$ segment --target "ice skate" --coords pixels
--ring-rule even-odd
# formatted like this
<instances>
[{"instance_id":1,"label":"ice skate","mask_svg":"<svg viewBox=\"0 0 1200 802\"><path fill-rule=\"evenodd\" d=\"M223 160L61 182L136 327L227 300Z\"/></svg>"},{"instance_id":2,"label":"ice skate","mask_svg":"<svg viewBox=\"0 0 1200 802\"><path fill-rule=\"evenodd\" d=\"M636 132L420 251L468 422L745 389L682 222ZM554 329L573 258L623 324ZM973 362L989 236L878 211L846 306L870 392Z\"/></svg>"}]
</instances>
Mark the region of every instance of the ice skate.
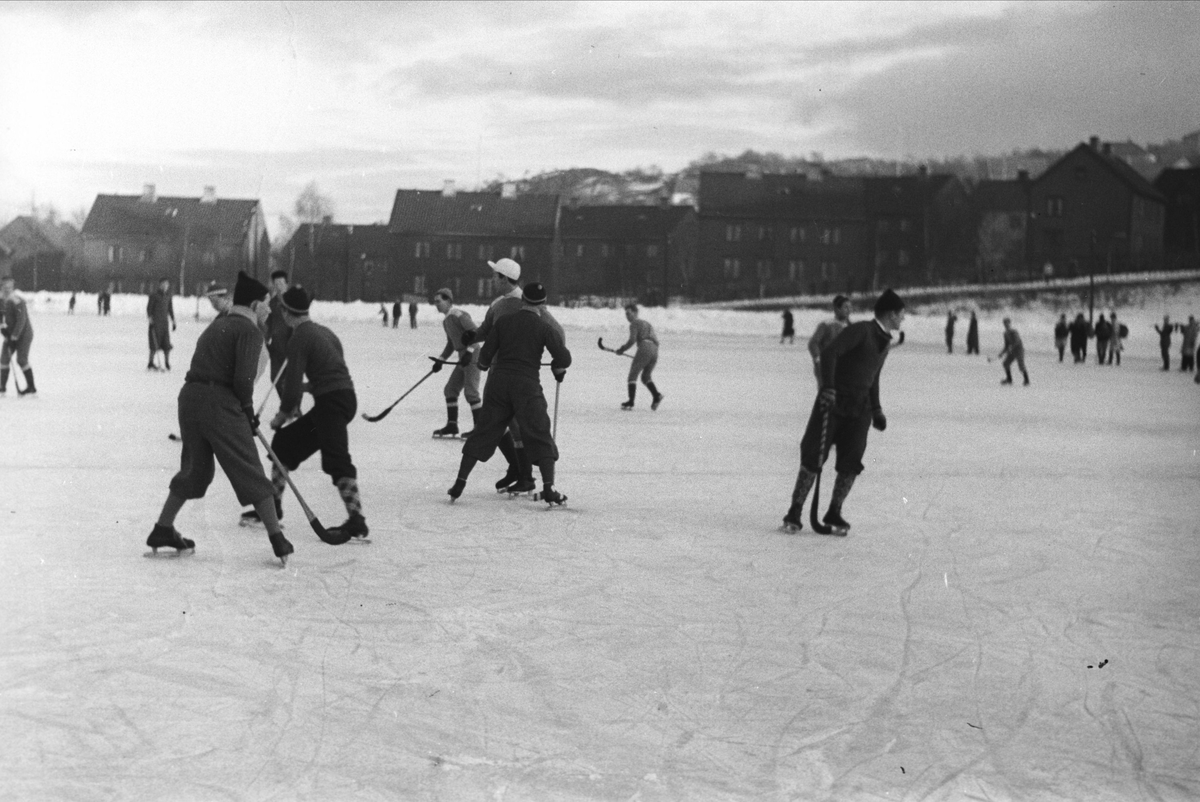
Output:
<instances>
[{"instance_id":1,"label":"ice skate","mask_svg":"<svg viewBox=\"0 0 1200 802\"><path fill-rule=\"evenodd\" d=\"M533 494L536 489L536 483L531 479L519 479L505 489L506 492L512 497L519 495Z\"/></svg>"},{"instance_id":2,"label":"ice skate","mask_svg":"<svg viewBox=\"0 0 1200 802\"><path fill-rule=\"evenodd\" d=\"M346 521L341 525L329 528L329 533L339 540L350 538L345 542L352 542L369 543L369 529L363 516L359 513L351 513Z\"/></svg>"},{"instance_id":3,"label":"ice skate","mask_svg":"<svg viewBox=\"0 0 1200 802\"><path fill-rule=\"evenodd\" d=\"M552 486L547 485L541 492L534 495L534 500L546 501L551 507L558 506L566 506L567 496L554 489Z\"/></svg>"},{"instance_id":4,"label":"ice skate","mask_svg":"<svg viewBox=\"0 0 1200 802\"><path fill-rule=\"evenodd\" d=\"M1001 380L1000 384L1003 385L1012 385L1013 381L1011 377L1010 377L1002 380Z\"/></svg>"},{"instance_id":5,"label":"ice skate","mask_svg":"<svg viewBox=\"0 0 1200 802\"><path fill-rule=\"evenodd\" d=\"M459 430L456 422L448 422L445 427L433 431L433 437L436 439L450 438L451 439L459 437Z\"/></svg>"},{"instance_id":6,"label":"ice skate","mask_svg":"<svg viewBox=\"0 0 1200 802\"><path fill-rule=\"evenodd\" d=\"M846 535L851 527L849 523L842 518L840 510L831 509L827 511L822 520L826 525L830 526L833 530L832 534L842 536Z\"/></svg>"},{"instance_id":7,"label":"ice skate","mask_svg":"<svg viewBox=\"0 0 1200 802\"><path fill-rule=\"evenodd\" d=\"M450 497L450 503L454 503L462 494L465 488L466 481L460 477L456 479L454 483L447 493Z\"/></svg>"},{"instance_id":8,"label":"ice skate","mask_svg":"<svg viewBox=\"0 0 1200 802\"><path fill-rule=\"evenodd\" d=\"M194 552L195 545L194 541L182 537L179 532L172 527L156 524L145 544L152 549L151 555L157 554L159 548L174 548L177 556L184 552Z\"/></svg>"},{"instance_id":9,"label":"ice skate","mask_svg":"<svg viewBox=\"0 0 1200 802\"><path fill-rule=\"evenodd\" d=\"M520 473L519 466L514 463L509 464L506 474L494 484L498 493L506 493L511 486L519 480Z\"/></svg>"},{"instance_id":10,"label":"ice skate","mask_svg":"<svg viewBox=\"0 0 1200 802\"><path fill-rule=\"evenodd\" d=\"M653 399L651 406L652 411L656 411L659 407L663 400L665 396L661 393L656 395Z\"/></svg>"},{"instance_id":11,"label":"ice skate","mask_svg":"<svg viewBox=\"0 0 1200 802\"><path fill-rule=\"evenodd\" d=\"M620 408L625 411L631 411L634 407L634 402L631 400L622 403Z\"/></svg>"},{"instance_id":12,"label":"ice skate","mask_svg":"<svg viewBox=\"0 0 1200 802\"><path fill-rule=\"evenodd\" d=\"M803 509L802 504L793 503L784 517L781 531L788 534L795 534L800 532L803 528L802 520L803 514Z\"/></svg>"},{"instance_id":13,"label":"ice skate","mask_svg":"<svg viewBox=\"0 0 1200 802\"><path fill-rule=\"evenodd\" d=\"M37 398L37 392L36 388L32 387L21 389L18 390L18 397L25 398Z\"/></svg>"},{"instance_id":14,"label":"ice skate","mask_svg":"<svg viewBox=\"0 0 1200 802\"><path fill-rule=\"evenodd\" d=\"M288 560L288 556L294 553L294 548L282 532L274 534L269 534L269 539L275 556L280 559L283 566L286 567Z\"/></svg>"}]
</instances>

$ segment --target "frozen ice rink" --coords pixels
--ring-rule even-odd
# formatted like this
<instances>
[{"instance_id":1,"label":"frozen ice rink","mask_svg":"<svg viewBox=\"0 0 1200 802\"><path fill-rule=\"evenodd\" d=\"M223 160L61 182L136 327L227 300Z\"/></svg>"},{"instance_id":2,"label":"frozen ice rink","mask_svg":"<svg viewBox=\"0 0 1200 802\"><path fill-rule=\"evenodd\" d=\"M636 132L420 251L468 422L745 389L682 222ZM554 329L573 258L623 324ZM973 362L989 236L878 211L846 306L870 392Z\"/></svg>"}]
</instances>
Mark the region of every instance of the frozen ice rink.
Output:
<instances>
[{"instance_id":1,"label":"frozen ice rink","mask_svg":"<svg viewBox=\"0 0 1200 802\"><path fill-rule=\"evenodd\" d=\"M999 387L1000 365L943 349L940 319L909 319L910 340L890 356L881 381L888 431L871 433L865 471L844 508L854 528L846 539L778 532L798 466L798 441L816 390L804 341L779 346L777 316L767 316L758 336L737 336L644 316L660 327L662 409L619 412L629 361L596 349L597 335L617 346L628 330L618 310L567 324L574 363L560 392L558 485L571 499L564 510L495 494L502 458L477 468L460 503L446 503L461 445L429 438L444 421L443 374L433 376L379 424L356 420L349 431L373 543L329 547L317 541L289 493L284 521L297 552L281 570L262 531L238 528L239 505L220 471L206 499L186 506L176 526L198 544L193 557L144 559L145 542L179 462L174 403L200 330L183 300L171 373L146 373L145 321L138 313L99 319L85 298L76 317L33 309L39 399L0 399L0 798L20 800L1183 800L1200 796L1200 388L1181 372L1161 373L1149 315L1138 321L1122 368L1059 364L1048 347L1051 318L1021 317L1033 386ZM432 307L423 307L420 329L382 329L377 318L332 321L314 311L342 337L363 412L378 413L423 375L444 339ZM336 491L314 458L295 474L300 490L326 526L345 518ZM983 354L1000 351L999 321L986 319ZM802 336L817 317L797 316Z\"/></svg>"}]
</instances>

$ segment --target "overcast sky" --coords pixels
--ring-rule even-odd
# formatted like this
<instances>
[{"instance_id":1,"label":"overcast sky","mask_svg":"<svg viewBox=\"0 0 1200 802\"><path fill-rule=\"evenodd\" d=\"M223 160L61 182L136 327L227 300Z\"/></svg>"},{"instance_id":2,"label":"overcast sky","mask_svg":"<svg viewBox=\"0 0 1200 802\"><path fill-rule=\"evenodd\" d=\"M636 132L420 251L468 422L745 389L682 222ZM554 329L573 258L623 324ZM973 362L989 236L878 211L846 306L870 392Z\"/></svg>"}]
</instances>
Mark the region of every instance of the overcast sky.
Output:
<instances>
[{"instance_id":1,"label":"overcast sky","mask_svg":"<svg viewBox=\"0 0 1200 802\"><path fill-rule=\"evenodd\" d=\"M1200 3L897 3L287 3L2 3L0 7L0 224L38 204L54 203L66 218L102 193L135 194L152 182L160 194L196 196L210 183L222 197L260 198L272 228L310 180L334 200L339 222L366 223L386 220L396 188L440 188L447 178L468 189L494 178L578 166L618 171L651 164L673 172L709 151L733 155L748 148L791 155L923 157L1003 153L1031 147L1067 148L1094 135L1113 141L1160 142L1200 129Z\"/></svg>"}]
</instances>

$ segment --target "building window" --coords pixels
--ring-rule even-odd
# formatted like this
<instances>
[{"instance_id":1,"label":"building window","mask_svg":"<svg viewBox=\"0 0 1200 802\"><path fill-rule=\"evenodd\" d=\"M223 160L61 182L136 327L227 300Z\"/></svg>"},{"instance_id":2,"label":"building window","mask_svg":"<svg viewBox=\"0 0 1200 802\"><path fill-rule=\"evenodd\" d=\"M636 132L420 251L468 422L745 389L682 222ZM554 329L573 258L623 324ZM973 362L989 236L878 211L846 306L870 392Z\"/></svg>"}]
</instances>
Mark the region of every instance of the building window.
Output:
<instances>
[{"instance_id":1,"label":"building window","mask_svg":"<svg viewBox=\"0 0 1200 802\"><path fill-rule=\"evenodd\" d=\"M840 244L841 238L841 234L840 227L834 227L832 234L832 241L834 245Z\"/></svg>"},{"instance_id":2,"label":"building window","mask_svg":"<svg viewBox=\"0 0 1200 802\"><path fill-rule=\"evenodd\" d=\"M771 278L772 268L773 267L772 260L758 260L756 264L756 269L757 275L760 281L766 281Z\"/></svg>"},{"instance_id":3,"label":"building window","mask_svg":"<svg viewBox=\"0 0 1200 802\"><path fill-rule=\"evenodd\" d=\"M510 258L519 261L524 261L525 257L525 246L521 245L515 245L510 247Z\"/></svg>"},{"instance_id":4,"label":"building window","mask_svg":"<svg viewBox=\"0 0 1200 802\"><path fill-rule=\"evenodd\" d=\"M902 249L897 252L897 262L900 267L905 267L909 265L910 259L909 254L906 250Z\"/></svg>"},{"instance_id":5,"label":"building window","mask_svg":"<svg viewBox=\"0 0 1200 802\"><path fill-rule=\"evenodd\" d=\"M740 272L740 260L736 258L724 258L723 271L725 279L735 280L739 278Z\"/></svg>"},{"instance_id":6,"label":"building window","mask_svg":"<svg viewBox=\"0 0 1200 802\"><path fill-rule=\"evenodd\" d=\"M832 241L832 229L828 227L823 227L820 236L820 243L824 245L829 245Z\"/></svg>"},{"instance_id":7,"label":"building window","mask_svg":"<svg viewBox=\"0 0 1200 802\"><path fill-rule=\"evenodd\" d=\"M796 243L803 244L806 240L806 231L804 227L791 227L789 233L790 242L796 244Z\"/></svg>"},{"instance_id":8,"label":"building window","mask_svg":"<svg viewBox=\"0 0 1200 802\"><path fill-rule=\"evenodd\" d=\"M429 242L416 242L415 245L414 258L429 258L431 251L431 246Z\"/></svg>"},{"instance_id":9,"label":"building window","mask_svg":"<svg viewBox=\"0 0 1200 802\"><path fill-rule=\"evenodd\" d=\"M446 260L462 260L462 247L461 243L446 243Z\"/></svg>"},{"instance_id":10,"label":"building window","mask_svg":"<svg viewBox=\"0 0 1200 802\"><path fill-rule=\"evenodd\" d=\"M478 260L494 260L495 246L488 244L480 244L478 247Z\"/></svg>"},{"instance_id":11,"label":"building window","mask_svg":"<svg viewBox=\"0 0 1200 802\"><path fill-rule=\"evenodd\" d=\"M911 229L911 224L910 220L906 219L901 219L899 222L899 230L902 232L907 232Z\"/></svg>"},{"instance_id":12,"label":"building window","mask_svg":"<svg viewBox=\"0 0 1200 802\"><path fill-rule=\"evenodd\" d=\"M610 255L610 247L608 243L601 243L601 256L607 259Z\"/></svg>"},{"instance_id":13,"label":"building window","mask_svg":"<svg viewBox=\"0 0 1200 802\"><path fill-rule=\"evenodd\" d=\"M758 226L758 239L760 242L768 240L772 238L772 228L765 226Z\"/></svg>"},{"instance_id":14,"label":"building window","mask_svg":"<svg viewBox=\"0 0 1200 802\"><path fill-rule=\"evenodd\" d=\"M413 285L413 292L416 294L424 294L426 291L426 277L423 275L414 276Z\"/></svg>"},{"instance_id":15,"label":"building window","mask_svg":"<svg viewBox=\"0 0 1200 802\"><path fill-rule=\"evenodd\" d=\"M648 258L657 258L658 254L658 245L655 244L647 245L646 254Z\"/></svg>"},{"instance_id":16,"label":"building window","mask_svg":"<svg viewBox=\"0 0 1200 802\"><path fill-rule=\"evenodd\" d=\"M1062 196L1051 196L1047 198L1046 209L1046 213L1048 217L1063 217L1064 202Z\"/></svg>"},{"instance_id":17,"label":"building window","mask_svg":"<svg viewBox=\"0 0 1200 802\"><path fill-rule=\"evenodd\" d=\"M736 242L740 241L741 231L741 226L730 224L726 226L725 238L727 242Z\"/></svg>"},{"instance_id":18,"label":"building window","mask_svg":"<svg viewBox=\"0 0 1200 802\"><path fill-rule=\"evenodd\" d=\"M576 252L575 254L576 258L583 258L585 253L585 249L583 244L576 244Z\"/></svg>"},{"instance_id":19,"label":"building window","mask_svg":"<svg viewBox=\"0 0 1200 802\"><path fill-rule=\"evenodd\" d=\"M490 281L489 279L478 279L476 296L481 298L486 296L488 294Z\"/></svg>"},{"instance_id":20,"label":"building window","mask_svg":"<svg viewBox=\"0 0 1200 802\"><path fill-rule=\"evenodd\" d=\"M821 277L824 281L832 278L836 275L837 269L837 263L834 261L823 261L821 264Z\"/></svg>"},{"instance_id":21,"label":"building window","mask_svg":"<svg viewBox=\"0 0 1200 802\"><path fill-rule=\"evenodd\" d=\"M789 280L794 281L802 281L804 270L804 260L792 260L788 262L788 272Z\"/></svg>"},{"instance_id":22,"label":"building window","mask_svg":"<svg viewBox=\"0 0 1200 802\"><path fill-rule=\"evenodd\" d=\"M205 251L202 257L202 264L206 267L214 267L217 262L217 254L212 251Z\"/></svg>"}]
</instances>

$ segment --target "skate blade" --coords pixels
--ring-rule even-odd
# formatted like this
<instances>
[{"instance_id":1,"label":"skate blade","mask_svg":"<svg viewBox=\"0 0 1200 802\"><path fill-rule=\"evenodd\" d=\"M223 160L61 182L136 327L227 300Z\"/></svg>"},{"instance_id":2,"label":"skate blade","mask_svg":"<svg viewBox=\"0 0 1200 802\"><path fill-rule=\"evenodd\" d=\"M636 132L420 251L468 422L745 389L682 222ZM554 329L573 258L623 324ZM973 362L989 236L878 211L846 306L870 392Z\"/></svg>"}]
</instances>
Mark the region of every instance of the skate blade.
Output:
<instances>
[{"instance_id":1,"label":"skate blade","mask_svg":"<svg viewBox=\"0 0 1200 802\"><path fill-rule=\"evenodd\" d=\"M784 524L779 529L779 531L785 534L797 534L802 531L802 527L792 524Z\"/></svg>"},{"instance_id":2,"label":"skate blade","mask_svg":"<svg viewBox=\"0 0 1200 802\"><path fill-rule=\"evenodd\" d=\"M460 439L460 435L441 435L435 434L431 437L434 439L440 439L455 440Z\"/></svg>"},{"instance_id":3,"label":"skate blade","mask_svg":"<svg viewBox=\"0 0 1200 802\"><path fill-rule=\"evenodd\" d=\"M148 558L169 559L174 559L186 556L194 555L194 548L175 551L170 545L165 547L159 547L165 550L160 552L155 549L144 553L144 557ZM166 551L168 548L171 551Z\"/></svg>"},{"instance_id":4,"label":"skate blade","mask_svg":"<svg viewBox=\"0 0 1200 802\"><path fill-rule=\"evenodd\" d=\"M371 543L373 541L368 537L359 537L355 536L350 539L347 543L353 543L366 545Z\"/></svg>"},{"instance_id":5,"label":"skate blade","mask_svg":"<svg viewBox=\"0 0 1200 802\"><path fill-rule=\"evenodd\" d=\"M549 501L543 497L542 493L538 492L533 494L532 499L535 501L541 501L547 504L552 509L556 507L565 507L568 497L564 495L559 501Z\"/></svg>"}]
</instances>

